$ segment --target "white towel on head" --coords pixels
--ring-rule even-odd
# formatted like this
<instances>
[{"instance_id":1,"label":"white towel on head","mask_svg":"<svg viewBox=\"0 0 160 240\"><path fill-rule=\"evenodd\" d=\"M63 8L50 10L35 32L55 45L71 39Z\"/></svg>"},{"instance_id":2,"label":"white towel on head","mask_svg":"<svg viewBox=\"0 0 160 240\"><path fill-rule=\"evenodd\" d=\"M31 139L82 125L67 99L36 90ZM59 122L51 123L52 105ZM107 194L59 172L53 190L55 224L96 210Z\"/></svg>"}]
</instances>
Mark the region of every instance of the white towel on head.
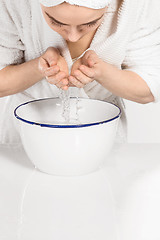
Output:
<instances>
[{"instance_id":1,"label":"white towel on head","mask_svg":"<svg viewBox=\"0 0 160 240\"><path fill-rule=\"evenodd\" d=\"M105 7L112 1L110 0L65 0L67 1L61 0L39 0L41 4L47 7L50 7L58 5L64 2L66 2L72 5L76 5L90 8L96 9L100 9Z\"/></svg>"}]
</instances>

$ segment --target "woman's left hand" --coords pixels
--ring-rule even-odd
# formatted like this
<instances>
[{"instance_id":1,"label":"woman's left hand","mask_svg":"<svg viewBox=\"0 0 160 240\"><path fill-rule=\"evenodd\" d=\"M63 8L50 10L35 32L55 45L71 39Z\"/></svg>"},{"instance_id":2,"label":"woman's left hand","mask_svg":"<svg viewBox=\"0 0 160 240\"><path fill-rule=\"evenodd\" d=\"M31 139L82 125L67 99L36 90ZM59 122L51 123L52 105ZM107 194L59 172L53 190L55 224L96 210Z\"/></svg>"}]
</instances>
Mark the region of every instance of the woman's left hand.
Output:
<instances>
[{"instance_id":1,"label":"woman's left hand","mask_svg":"<svg viewBox=\"0 0 160 240\"><path fill-rule=\"evenodd\" d=\"M71 73L68 79L69 79L69 82L70 86L74 86L80 88L82 88L87 84L91 82L100 78L101 74L101 66L103 61L101 60L93 50L88 50L84 55L73 64L71 71Z\"/></svg>"}]
</instances>

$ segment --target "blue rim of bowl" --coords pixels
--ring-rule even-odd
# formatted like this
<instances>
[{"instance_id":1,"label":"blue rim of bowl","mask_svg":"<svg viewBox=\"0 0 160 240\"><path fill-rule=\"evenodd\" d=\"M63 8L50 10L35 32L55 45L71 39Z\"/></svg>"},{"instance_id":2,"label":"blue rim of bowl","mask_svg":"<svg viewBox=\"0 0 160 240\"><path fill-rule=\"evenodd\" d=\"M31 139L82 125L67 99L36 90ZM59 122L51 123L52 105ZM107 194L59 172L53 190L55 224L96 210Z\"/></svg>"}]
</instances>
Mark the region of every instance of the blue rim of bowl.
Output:
<instances>
[{"instance_id":1,"label":"blue rim of bowl","mask_svg":"<svg viewBox=\"0 0 160 240\"><path fill-rule=\"evenodd\" d=\"M112 103L108 102L106 103L113 105L119 109L119 113L114 117L100 122L98 122L83 124L66 125L43 124L36 122L29 121L22 118L18 116L17 111L20 107L26 105L30 103L41 101L52 99L59 99L57 98L45 98L41 99L38 99L29 101L22 104L21 104L15 108L14 113L14 115L17 119L29 124L34 125L36 125L41 127L54 128L78 128L87 127L91 126L98 125L113 121L114 120L120 117L121 113L121 109L116 105ZM106 102L104 101L95 99L91 99L90 100L97 101ZM83 98L78 98L81 99L87 100L89 99ZM77 97L71 97L71 99L75 99Z\"/></svg>"}]
</instances>

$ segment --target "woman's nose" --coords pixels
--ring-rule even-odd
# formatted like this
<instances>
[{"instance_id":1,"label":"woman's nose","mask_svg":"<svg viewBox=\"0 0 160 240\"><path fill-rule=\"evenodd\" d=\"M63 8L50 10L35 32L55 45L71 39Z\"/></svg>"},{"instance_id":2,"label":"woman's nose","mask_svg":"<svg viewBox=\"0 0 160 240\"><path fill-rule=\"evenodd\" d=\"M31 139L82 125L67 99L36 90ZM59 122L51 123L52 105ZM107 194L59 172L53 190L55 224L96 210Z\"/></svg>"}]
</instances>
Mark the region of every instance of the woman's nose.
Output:
<instances>
[{"instance_id":1,"label":"woman's nose","mask_svg":"<svg viewBox=\"0 0 160 240\"><path fill-rule=\"evenodd\" d=\"M81 37L81 33L76 29L70 29L72 30L68 31L67 36L68 34L68 40L71 42L77 42Z\"/></svg>"}]
</instances>

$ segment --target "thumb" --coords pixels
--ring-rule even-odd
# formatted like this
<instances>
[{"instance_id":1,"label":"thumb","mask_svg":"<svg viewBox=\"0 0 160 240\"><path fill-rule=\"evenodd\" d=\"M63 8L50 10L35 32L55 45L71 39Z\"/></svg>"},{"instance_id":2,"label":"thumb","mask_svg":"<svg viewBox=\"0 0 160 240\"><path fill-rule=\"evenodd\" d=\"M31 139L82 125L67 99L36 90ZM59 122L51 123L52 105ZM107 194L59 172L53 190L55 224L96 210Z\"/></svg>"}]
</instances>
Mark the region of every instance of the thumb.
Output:
<instances>
[{"instance_id":1,"label":"thumb","mask_svg":"<svg viewBox=\"0 0 160 240\"><path fill-rule=\"evenodd\" d=\"M42 72L43 72L48 68L50 67L48 63L45 59L41 57L39 60L38 65L39 70Z\"/></svg>"},{"instance_id":2,"label":"thumb","mask_svg":"<svg viewBox=\"0 0 160 240\"><path fill-rule=\"evenodd\" d=\"M53 47L49 47L46 51L44 55L43 56L43 60L44 58L49 66L50 67L51 67L57 64L58 60L60 56L60 54L59 50Z\"/></svg>"},{"instance_id":3,"label":"thumb","mask_svg":"<svg viewBox=\"0 0 160 240\"><path fill-rule=\"evenodd\" d=\"M83 59L83 63L89 67L93 67L98 61L98 59L99 59L97 55L93 50L90 50L86 52Z\"/></svg>"},{"instance_id":4,"label":"thumb","mask_svg":"<svg viewBox=\"0 0 160 240\"><path fill-rule=\"evenodd\" d=\"M91 69L96 63L95 59L94 59L91 57L90 56L87 60L88 65Z\"/></svg>"}]
</instances>

